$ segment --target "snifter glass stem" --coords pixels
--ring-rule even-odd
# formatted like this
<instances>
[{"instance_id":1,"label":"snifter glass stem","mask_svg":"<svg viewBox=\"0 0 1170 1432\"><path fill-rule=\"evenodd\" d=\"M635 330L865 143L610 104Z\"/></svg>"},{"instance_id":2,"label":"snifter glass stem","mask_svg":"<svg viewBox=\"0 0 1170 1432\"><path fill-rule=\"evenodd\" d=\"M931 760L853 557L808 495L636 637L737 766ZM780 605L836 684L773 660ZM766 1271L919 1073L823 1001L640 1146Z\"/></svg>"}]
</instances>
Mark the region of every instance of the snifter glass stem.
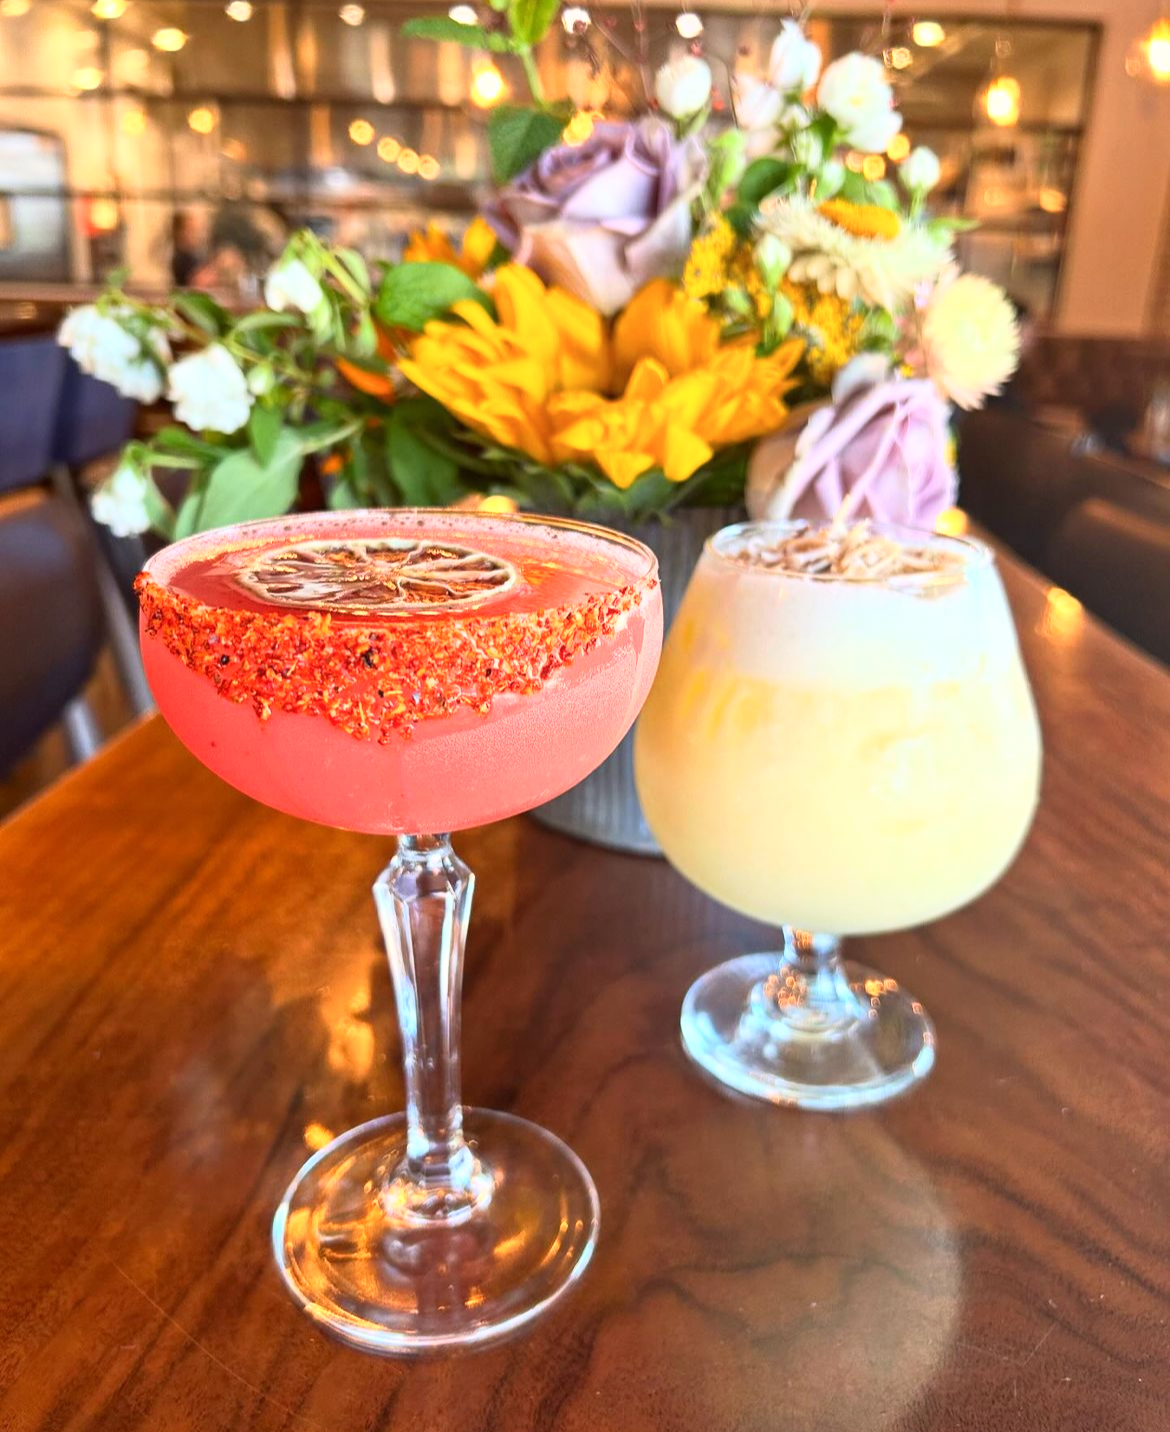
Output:
<instances>
[{"instance_id":1,"label":"snifter glass stem","mask_svg":"<svg viewBox=\"0 0 1170 1432\"><path fill-rule=\"evenodd\" d=\"M881 1102L911 1087L928 1073L934 1061L934 1029L922 1006L894 980L843 959L840 938L784 926L781 952L740 957L709 971L691 987L684 1002L681 1023L684 1046L694 1061L721 1083L743 1094L777 1103L817 1109L847 1109Z\"/></svg>"},{"instance_id":2,"label":"snifter glass stem","mask_svg":"<svg viewBox=\"0 0 1170 1432\"><path fill-rule=\"evenodd\" d=\"M460 1085L461 990L464 951L475 877L452 849L448 834L399 837L397 854L373 886L389 960L401 1032L406 1095L406 1155L401 1165L391 1171L381 1191L383 1206L392 1214L423 1219L461 1219L490 1197L491 1180L465 1141Z\"/></svg>"}]
</instances>

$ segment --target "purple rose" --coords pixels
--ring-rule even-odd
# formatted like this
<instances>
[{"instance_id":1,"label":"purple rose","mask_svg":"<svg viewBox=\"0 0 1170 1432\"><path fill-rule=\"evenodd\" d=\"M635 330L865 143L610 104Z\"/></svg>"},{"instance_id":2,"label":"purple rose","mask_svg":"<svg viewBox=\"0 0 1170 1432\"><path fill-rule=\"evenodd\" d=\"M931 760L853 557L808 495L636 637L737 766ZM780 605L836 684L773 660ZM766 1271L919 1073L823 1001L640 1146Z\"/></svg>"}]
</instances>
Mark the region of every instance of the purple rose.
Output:
<instances>
[{"instance_id":1,"label":"purple rose","mask_svg":"<svg viewBox=\"0 0 1170 1432\"><path fill-rule=\"evenodd\" d=\"M759 442L752 456L749 474L750 503L756 515L774 519L805 519L816 524L842 515L847 521L865 518L921 529L932 529L940 513L955 503L958 479L949 459L948 409L929 379L888 379L852 390L843 400L795 411L789 427Z\"/></svg>"},{"instance_id":2,"label":"purple rose","mask_svg":"<svg viewBox=\"0 0 1170 1432\"><path fill-rule=\"evenodd\" d=\"M497 194L484 212L503 242L514 250L514 260L533 269L544 281L567 289L608 316L618 311L650 280L681 273L693 235L691 208L705 177L705 158L698 140L676 140L672 127L654 116L635 123L596 123L589 140L577 147L561 145L545 152L530 168Z\"/></svg>"}]
</instances>

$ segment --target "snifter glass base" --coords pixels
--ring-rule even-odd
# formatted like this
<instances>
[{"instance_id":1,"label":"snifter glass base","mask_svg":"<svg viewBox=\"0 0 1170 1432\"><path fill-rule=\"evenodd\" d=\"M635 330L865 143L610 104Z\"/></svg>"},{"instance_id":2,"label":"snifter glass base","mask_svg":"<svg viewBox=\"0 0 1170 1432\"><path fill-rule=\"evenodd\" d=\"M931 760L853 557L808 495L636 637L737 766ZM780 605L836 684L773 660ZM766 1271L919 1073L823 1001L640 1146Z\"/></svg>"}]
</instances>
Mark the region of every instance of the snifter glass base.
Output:
<instances>
[{"instance_id":1,"label":"snifter glass base","mask_svg":"<svg viewBox=\"0 0 1170 1432\"><path fill-rule=\"evenodd\" d=\"M396 1189L395 1170L407 1166L407 1116L380 1117L343 1135L311 1158L293 1181L273 1223L273 1241L277 1264L293 1296L321 1328L366 1351L397 1355L483 1345L505 1338L545 1310L586 1269L596 1241L599 1213L596 1190L584 1166L558 1138L528 1122L502 1113L466 1108L462 1128L474 1167L464 1185L468 1194L465 1207L414 1207L409 1177Z\"/></svg>"},{"instance_id":2,"label":"snifter glass base","mask_svg":"<svg viewBox=\"0 0 1170 1432\"><path fill-rule=\"evenodd\" d=\"M823 1110L846 1110L879 1103L904 1093L928 1074L934 1062L935 1030L923 1007L894 981L860 965L840 960L838 941L789 931L784 953L742 956L708 972L692 985L683 1004L681 1023L683 1043L689 1056L714 1079L740 1093L777 1104ZM802 952L796 944L809 941Z\"/></svg>"}]
</instances>

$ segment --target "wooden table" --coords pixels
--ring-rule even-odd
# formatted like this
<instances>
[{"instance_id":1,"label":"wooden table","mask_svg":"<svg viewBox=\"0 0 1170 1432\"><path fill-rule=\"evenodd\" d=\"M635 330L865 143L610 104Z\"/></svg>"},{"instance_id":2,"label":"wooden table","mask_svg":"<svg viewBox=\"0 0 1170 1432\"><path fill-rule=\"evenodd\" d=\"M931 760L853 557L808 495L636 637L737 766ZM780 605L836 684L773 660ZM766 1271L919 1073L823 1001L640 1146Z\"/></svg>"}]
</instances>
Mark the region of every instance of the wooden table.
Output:
<instances>
[{"instance_id":1,"label":"wooden table","mask_svg":"<svg viewBox=\"0 0 1170 1432\"><path fill-rule=\"evenodd\" d=\"M0 1421L2 1432L150 1431L493 1432L1164 1432L1170 1424L1170 678L1016 570L1008 574L1049 742L1043 808L1024 854L997 891L961 914L916 932L865 942L869 961L909 984L935 1015L940 1061L927 1086L879 1112L841 1118L738 1103L710 1087L686 1064L677 1035L678 1004L695 974L768 936L696 894L663 863L604 854L519 820L463 835L458 846L481 875L467 974L465 1081L468 1099L535 1118L571 1141L597 1178L603 1209L600 1249L581 1287L523 1339L485 1353L408 1364L370 1359L326 1340L291 1304L270 1261L269 1222L278 1197L310 1147L403 1099L390 992L367 888L390 844L297 823L252 804L200 769L157 721L140 728L0 831Z\"/></svg>"}]
</instances>

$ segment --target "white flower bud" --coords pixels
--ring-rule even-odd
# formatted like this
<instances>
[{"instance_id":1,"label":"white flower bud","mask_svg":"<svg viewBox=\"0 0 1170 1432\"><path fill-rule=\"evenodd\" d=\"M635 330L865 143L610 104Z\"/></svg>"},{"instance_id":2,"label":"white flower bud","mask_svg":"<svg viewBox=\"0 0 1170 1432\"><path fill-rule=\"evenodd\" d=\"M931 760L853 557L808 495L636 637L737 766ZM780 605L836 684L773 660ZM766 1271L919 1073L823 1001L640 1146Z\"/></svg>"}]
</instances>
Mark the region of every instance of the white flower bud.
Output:
<instances>
[{"instance_id":1,"label":"white flower bud","mask_svg":"<svg viewBox=\"0 0 1170 1432\"><path fill-rule=\"evenodd\" d=\"M936 187L941 177L941 166L937 156L929 147L919 146L910 153L900 168L900 176L907 189L913 193L928 193Z\"/></svg>"},{"instance_id":2,"label":"white flower bud","mask_svg":"<svg viewBox=\"0 0 1170 1432\"><path fill-rule=\"evenodd\" d=\"M712 88L712 73L706 62L695 56L687 54L664 65L656 72L655 93L661 110L676 120L685 120L699 113L708 103Z\"/></svg>"},{"instance_id":3,"label":"white flower bud","mask_svg":"<svg viewBox=\"0 0 1170 1432\"><path fill-rule=\"evenodd\" d=\"M210 430L224 434L234 433L246 424L254 400L243 373L233 357L222 344L212 344L201 351L179 361L170 369L168 395L178 420L194 431Z\"/></svg>"},{"instance_id":4,"label":"white flower bud","mask_svg":"<svg viewBox=\"0 0 1170 1432\"><path fill-rule=\"evenodd\" d=\"M312 314L324 300L324 293L320 283L301 260L283 256L269 271L264 284L264 296L266 305L274 311L281 312L291 308L306 314Z\"/></svg>"},{"instance_id":5,"label":"white flower bud","mask_svg":"<svg viewBox=\"0 0 1170 1432\"><path fill-rule=\"evenodd\" d=\"M146 498L148 480L137 466L124 457L115 470L95 491L90 501L91 511L95 520L105 526L117 537L128 537L146 532L151 525Z\"/></svg>"},{"instance_id":6,"label":"white flower bud","mask_svg":"<svg viewBox=\"0 0 1170 1432\"><path fill-rule=\"evenodd\" d=\"M782 23L781 30L772 47L769 66L769 82L783 92L805 91L815 84L821 71L822 57L819 47L806 37L799 23L790 19Z\"/></svg>"}]
</instances>

